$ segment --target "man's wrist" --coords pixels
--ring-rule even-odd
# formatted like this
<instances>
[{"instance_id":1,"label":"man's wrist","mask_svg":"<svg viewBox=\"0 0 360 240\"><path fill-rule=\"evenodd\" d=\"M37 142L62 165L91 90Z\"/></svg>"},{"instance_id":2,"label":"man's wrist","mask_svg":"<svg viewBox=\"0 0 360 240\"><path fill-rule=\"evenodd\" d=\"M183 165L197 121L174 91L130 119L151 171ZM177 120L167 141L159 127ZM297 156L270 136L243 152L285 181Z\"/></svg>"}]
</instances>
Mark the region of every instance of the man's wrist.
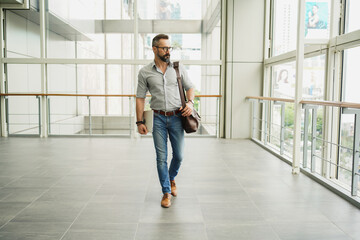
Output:
<instances>
[{"instance_id":1,"label":"man's wrist","mask_svg":"<svg viewBox=\"0 0 360 240\"><path fill-rule=\"evenodd\" d=\"M136 124L138 126L142 124L145 124L145 120L141 121L137 121Z\"/></svg>"},{"instance_id":2,"label":"man's wrist","mask_svg":"<svg viewBox=\"0 0 360 240\"><path fill-rule=\"evenodd\" d=\"M192 103L194 106L194 101L192 100L188 100L188 102Z\"/></svg>"}]
</instances>

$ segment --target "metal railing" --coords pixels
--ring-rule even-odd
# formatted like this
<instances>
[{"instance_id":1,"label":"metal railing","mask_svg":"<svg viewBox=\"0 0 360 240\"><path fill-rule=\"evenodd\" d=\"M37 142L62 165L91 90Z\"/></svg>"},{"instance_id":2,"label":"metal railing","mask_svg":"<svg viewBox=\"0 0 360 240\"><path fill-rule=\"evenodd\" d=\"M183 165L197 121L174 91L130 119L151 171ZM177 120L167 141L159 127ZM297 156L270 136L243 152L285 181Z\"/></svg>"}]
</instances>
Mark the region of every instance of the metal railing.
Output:
<instances>
[{"instance_id":1,"label":"metal railing","mask_svg":"<svg viewBox=\"0 0 360 240\"><path fill-rule=\"evenodd\" d=\"M135 125L135 101L136 95L132 94L62 94L18 93L11 93L7 94L0 94L5 100L6 116L6 126L8 135L20 135L29 130L28 128L23 130L11 133L9 127L16 125L26 125L29 123L12 123L8 117L16 115L9 113L9 98L14 97L36 97L38 101L38 113L38 122L33 122L32 126L38 126L38 131L36 135L41 135L41 124L42 105L41 98L46 98L46 115L47 134L49 135L63 135L59 129L71 129L71 126L76 126L72 128L79 130L75 133L65 134L66 135L93 135L104 134L104 132L116 132L116 134L110 133L112 135L127 135L131 136L132 132L136 130ZM202 119L202 123L197 134L202 135L218 136L219 132L219 110L221 95L196 95L194 99L207 98L215 98L216 103L211 101L211 106L216 105L216 111L212 106L211 111L212 112L203 110L198 112L203 112ZM92 107L95 98L127 98L129 103L128 109L127 109L120 115L94 114ZM52 100L61 97L67 97L86 98L87 103L83 102L82 106L83 110L87 109L87 113L83 114L76 111L76 113L52 113L52 109L56 108L53 103ZM109 129L106 125L104 128L104 122L111 117L116 118L116 129ZM55 125L59 127L58 134L56 134L53 130ZM199 99L197 103L200 109L202 106L201 101ZM76 117L82 117L81 122L77 121ZM125 121L129 121L126 127L124 124ZM122 121L121 127L119 127L119 121ZM28 116L30 114L21 114L24 116ZM110 125L114 126L114 120ZM34 135L34 131L32 131L30 135ZM147 95L147 97L151 97L151 95Z\"/></svg>"},{"instance_id":2,"label":"metal railing","mask_svg":"<svg viewBox=\"0 0 360 240\"><path fill-rule=\"evenodd\" d=\"M299 102L303 105L304 117L303 124L304 128L304 132L302 132L302 143L303 151L302 168L308 168L309 162L310 160L310 169L311 173L314 173L316 168L316 159L320 159L322 161L335 167L351 173L351 182L350 191L352 196L358 196L360 168L359 169L360 137L360 104L356 103L323 101L310 101L304 100ZM284 153L284 133L286 129L285 124L285 103L294 103L293 99L274 98L266 97L253 97L250 96L246 97L252 104L252 134L251 138L256 140L257 132L261 132L260 142L264 145L268 145L272 136L280 141L280 145L279 149L270 146L271 150L283 155ZM354 114L354 134L352 148L339 144L340 135L337 138L338 143L317 135L317 119L319 107L324 107L338 108L341 110L340 114ZM339 155L338 153L335 158L334 155L328 154L324 157L316 154L317 145L316 141L320 141L324 145L329 145L334 146L338 149L345 149L352 152L352 169L347 168L340 164ZM269 119L269 105L270 103L281 106L280 116L281 124L272 123ZM276 125L281 128L279 136L270 135L269 128L272 125ZM261 118L256 116L256 114L260 114L258 107L261 103L263 105ZM308 153L310 149L310 159L308 159ZM309 136L311 140L309 148ZM311 133L308 131L310 126ZM297 148L302 146L293 146ZM311 121L309 120L311 115Z\"/></svg>"}]
</instances>

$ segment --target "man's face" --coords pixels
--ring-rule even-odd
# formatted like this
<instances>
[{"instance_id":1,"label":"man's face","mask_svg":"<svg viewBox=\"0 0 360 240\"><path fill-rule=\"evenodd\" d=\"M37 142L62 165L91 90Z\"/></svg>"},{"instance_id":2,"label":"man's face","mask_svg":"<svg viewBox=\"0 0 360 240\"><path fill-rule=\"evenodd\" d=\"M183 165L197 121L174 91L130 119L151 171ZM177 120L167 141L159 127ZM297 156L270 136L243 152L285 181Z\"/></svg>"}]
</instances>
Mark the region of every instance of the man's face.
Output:
<instances>
[{"instance_id":1,"label":"man's face","mask_svg":"<svg viewBox=\"0 0 360 240\"><path fill-rule=\"evenodd\" d=\"M160 39L159 42L158 46L154 47L153 46L154 55L155 53L157 57L164 62L169 63L170 61L170 52L169 50L165 51L164 48L169 48L170 46L170 41L166 39Z\"/></svg>"}]
</instances>

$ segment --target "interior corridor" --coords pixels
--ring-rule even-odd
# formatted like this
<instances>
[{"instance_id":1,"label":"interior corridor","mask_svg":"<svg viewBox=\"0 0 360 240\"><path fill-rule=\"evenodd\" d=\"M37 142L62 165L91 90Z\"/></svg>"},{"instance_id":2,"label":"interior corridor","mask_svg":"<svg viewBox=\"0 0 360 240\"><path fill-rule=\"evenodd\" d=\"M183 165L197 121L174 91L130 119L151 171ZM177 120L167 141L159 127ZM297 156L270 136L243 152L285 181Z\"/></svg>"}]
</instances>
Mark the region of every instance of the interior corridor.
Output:
<instances>
[{"instance_id":1,"label":"interior corridor","mask_svg":"<svg viewBox=\"0 0 360 240\"><path fill-rule=\"evenodd\" d=\"M0 138L0 239L54 240L65 239L87 240L94 239L184 239L188 240L253 239L269 240L282 239L316 240L327 239L360 239L360 210L304 175L291 175L291 167L249 140L230 140L210 138L187 138L185 158L180 173L176 179L178 188L178 197L173 198L172 205L169 209L161 208L160 203L162 195L156 172L155 155L152 138L142 138L138 140L123 138Z\"/></svg>"}]
</instances>

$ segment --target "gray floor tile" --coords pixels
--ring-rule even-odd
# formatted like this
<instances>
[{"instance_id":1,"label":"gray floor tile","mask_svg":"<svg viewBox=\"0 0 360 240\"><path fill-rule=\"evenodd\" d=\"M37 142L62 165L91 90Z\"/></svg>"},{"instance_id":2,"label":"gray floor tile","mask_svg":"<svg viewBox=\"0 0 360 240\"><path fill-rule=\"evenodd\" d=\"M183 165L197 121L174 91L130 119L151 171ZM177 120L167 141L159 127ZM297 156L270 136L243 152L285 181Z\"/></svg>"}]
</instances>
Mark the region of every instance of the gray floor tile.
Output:
<instances>
[{"instance_id":1,"label":"gray floor tile","mask_svg":"<svg viewBox=\"0 0 360 240\"><path fill-rule=\"evenodd\" d=\"M73 222L81 210L84 206L84 203L74 202L52 202L36 201L15 217L11 222Z\"/></svg>"},{"instance_id":2,"label":"gray floor tile","mask_svg":"<svg viewBox=\"0 0 360 240\"><path fill-rule=\"evenodd\" d=\"M200 223L140 223L136 235L136 240L157 240L162 239L183 240L207 240L204 224Z\"/></svg>"},{"instance_id":3,"label":"gray floor tile","mask_svg":"<svg viewBox=\"0 0 360 240\"><path fill-rule=\"evenodd\" d=\"M134 203L89 203L76 220L75 224L76 223L138 223L141 210L143 205Z\"/></svg>"},{"instance_id":4,"label":"gray floor tile","mask_svg":"<svg viewBox=\"0 0 360 240\"><path fill-rule=\"evenodd\" d=\"M67 239L82 240L80 239L89 240L96 240L101 239L108 240L117 239L115 240L122 239L134 239L138 224L121 224L109 223L105 224L99 223L88 223L84 224L76 224L72 225L68 232L65 235L63 239Z\"/></svg>"},{"instance_id":5,"label":"gray floor tile","mask_svg":"<svg viewBox=\"0 0 360 240\"><path fill-rule=\"evenodd\" d=\"M0 239L3 240L58 240L61 238L62 234L63 233L29 233L13 232L9 233L5 232L0 232Z\"/></svg>"},{"instance_id":6,"label":"gray floor tile","mask_svg":"<svg viewBox=\"0 0 360 240\"><path fill-rule=\"evenodd\" d=\"M46 233L63 233L70 227L71 223L69 222L65 223L59 222L54 223L40 222L9 222L9 223L4 226L4 227L0 229L0 232L17 233L39 233L37 234Z\"/></svg>"},{"instance_id":7,"label":"gray floor tile","mask_svg":"<svg viewBox=\"0 0 360 240\"><path fill-rule=\"evenodd\" d=\"M22 177L12 182L5 187L14 188L48 188L52 186L61 179L59 178L61 177Z\"/></svg>"},{"instance_id":8,"label":"gray floor tile","mask_svg":"<svg viewBox=\"0 0 360 240\"><path fill-rule=\"evenodd\" d=\"M172 206L169 208L163 208L160 206L161 196L160 196L159 200L155 202L145 203L144 209L141 214L140 221L142 223L203 223L203 218L200 206L198 203L191 199L180 199L172 198Z\"/></svg>"},{"instance_id":9,"label":"gray floor tile","mask_svg":"<svg viewBox=\"0 0 360 240\"><path fill-rule=\"evenodd\" d=\"M26 202L30 203L39 198L43 193L47 191L47 189L41 188L14 188L6 187L1 190L2 195L3 194L4 194L2 198L0 196L0 201L3 202Z\"/></svg>"},{"instance_id":10,"label":"gray floor tile","mask_svg":"<svg viewBox=\"0 0 360 240\"><path fill-rule=\"evenodd\" d=\"M264 219L258 210L252 202L248 201L242 201L244 202L220 203L209 203L201 204L201 207L204 218L205 224L216 223L234 223L238 224L251 223L255 223L264 221Z\"/></svg>"},{"instance_id":11,"label":"gray floor tile","mask_svg":"<svg viewBox=\"0 0 360 240\"><path fill-rule=\"evenodd\" d=\"M335 225L331 223L284 223L282 224L278 224L272 225L276 232L282 240L315 240L313 239L320 240L335 240L339 239L344 240L350 240L351 238Z\"/></svg>"},{"instance_id":12,"label":"gray floor tile","mask_svg":"<svg viewBox=\"0 0 360 240\"><path fill-rule=\"evenodd\" d=\"M242 240L281 240L271 227L271 226L265 223L259 223L255 224L207 224L206 229L207 235L209 240L235 240L233 239Z\"/></svg>"}]
</instances>

